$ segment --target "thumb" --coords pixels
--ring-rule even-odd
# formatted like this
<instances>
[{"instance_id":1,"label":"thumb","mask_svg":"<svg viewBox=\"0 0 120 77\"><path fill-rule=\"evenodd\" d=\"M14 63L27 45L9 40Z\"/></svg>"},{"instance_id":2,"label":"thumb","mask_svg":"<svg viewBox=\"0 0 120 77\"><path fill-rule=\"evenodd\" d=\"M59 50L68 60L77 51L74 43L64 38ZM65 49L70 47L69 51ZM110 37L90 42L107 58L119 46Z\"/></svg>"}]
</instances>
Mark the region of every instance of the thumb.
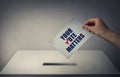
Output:
<instances>
[{"instance_id":1,"label":"thumb","mask_svg":"<svg viewBox=\"0 0 120 77\"><path fill-rule=\"evenodd\" d=\"M84 25L83 28L83 29L87 30L91 32L93 32L93 27L88 25Z\"/></svg>"}]
</instances>

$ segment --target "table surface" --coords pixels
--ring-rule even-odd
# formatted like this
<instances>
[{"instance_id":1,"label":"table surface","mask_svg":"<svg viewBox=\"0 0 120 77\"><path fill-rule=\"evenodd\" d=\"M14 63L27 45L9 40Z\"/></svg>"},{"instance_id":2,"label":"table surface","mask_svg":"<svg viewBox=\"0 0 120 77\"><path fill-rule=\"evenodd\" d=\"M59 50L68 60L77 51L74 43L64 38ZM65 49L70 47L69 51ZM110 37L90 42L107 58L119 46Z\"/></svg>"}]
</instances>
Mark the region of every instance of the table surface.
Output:
<instances>
[{"instance_id":1,"label":"table surface","mask_svg":"<svg viewBox=\"0 0 120 77\"><path fill-rule=\"evenodd\" d=\"M16 53L8 63L3 69L0 73L1 74L114 74L119 73L118 71L108 58L103 52L104 51L98 50L80 50L76 52L68 59L58 51L54 50L18 50Z\"/></svg>"}]
</instances>

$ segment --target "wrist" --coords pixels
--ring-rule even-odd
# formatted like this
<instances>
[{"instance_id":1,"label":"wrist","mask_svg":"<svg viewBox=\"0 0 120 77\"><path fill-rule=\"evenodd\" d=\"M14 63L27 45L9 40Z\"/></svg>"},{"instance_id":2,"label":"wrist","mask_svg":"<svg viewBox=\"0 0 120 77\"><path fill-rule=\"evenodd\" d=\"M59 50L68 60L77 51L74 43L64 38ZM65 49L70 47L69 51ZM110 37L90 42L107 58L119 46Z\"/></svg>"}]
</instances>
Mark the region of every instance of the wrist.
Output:
<instances>
[{"instance_id":1,"label":"wrist","mask_svg":"<svg viewBox=\"0 0 120 77\"><path fill-rule=\"evenodd\" d=\"M101 33L100 37L104 38L105 39L109 39L111 34L114 33L112 31L108 29L109 30L104 31L106 32Z\"/></svg>"}]
</instances>

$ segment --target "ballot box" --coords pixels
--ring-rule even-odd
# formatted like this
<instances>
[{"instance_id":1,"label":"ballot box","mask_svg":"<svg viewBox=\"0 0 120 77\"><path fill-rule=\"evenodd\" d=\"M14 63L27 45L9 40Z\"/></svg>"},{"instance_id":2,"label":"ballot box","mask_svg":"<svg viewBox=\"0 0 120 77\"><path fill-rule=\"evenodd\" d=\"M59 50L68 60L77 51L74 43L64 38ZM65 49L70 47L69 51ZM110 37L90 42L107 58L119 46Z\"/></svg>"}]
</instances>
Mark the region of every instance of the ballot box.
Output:
<instances>
[{"instance_id":1,"label":"ballot box","mask_svg":"<svg viewBox=\"0 0 120 77\"><path fill-rule=\"evenodd\" d=\"M103 51L99 50L79 50L74 53L69 59L67 58L62 54L59 51L55 50L18 50L15 54L2 70L0 73L1 74L115 74L119 73L117 69L115 67L111 62L107 56L105 55Z\"/></svg>"}]
</instances>

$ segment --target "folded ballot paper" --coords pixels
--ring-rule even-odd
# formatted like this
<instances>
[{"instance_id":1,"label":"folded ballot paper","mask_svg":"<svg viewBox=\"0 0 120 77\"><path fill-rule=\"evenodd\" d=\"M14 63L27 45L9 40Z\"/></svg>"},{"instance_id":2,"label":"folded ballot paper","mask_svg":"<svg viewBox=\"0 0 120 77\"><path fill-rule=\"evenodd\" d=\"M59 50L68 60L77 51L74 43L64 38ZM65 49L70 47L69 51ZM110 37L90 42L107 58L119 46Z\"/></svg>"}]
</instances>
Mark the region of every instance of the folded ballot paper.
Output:
<instances>
[{"instance_id":1,"label":"folded ballot paper","mask_svg":"<svg viewBox=\"0 0 120 77\"><path fill-rule=\"evenodd\" d=\"M73 21L62 29L55 37L52 41L53 46L64 55L68 58L78 50L80 46L82 46L87 40L87 39L91 37L93 35L91 33L87 31L82 28L82 25L79 21L75 20Z\"/></svg>"}]
</instances>

